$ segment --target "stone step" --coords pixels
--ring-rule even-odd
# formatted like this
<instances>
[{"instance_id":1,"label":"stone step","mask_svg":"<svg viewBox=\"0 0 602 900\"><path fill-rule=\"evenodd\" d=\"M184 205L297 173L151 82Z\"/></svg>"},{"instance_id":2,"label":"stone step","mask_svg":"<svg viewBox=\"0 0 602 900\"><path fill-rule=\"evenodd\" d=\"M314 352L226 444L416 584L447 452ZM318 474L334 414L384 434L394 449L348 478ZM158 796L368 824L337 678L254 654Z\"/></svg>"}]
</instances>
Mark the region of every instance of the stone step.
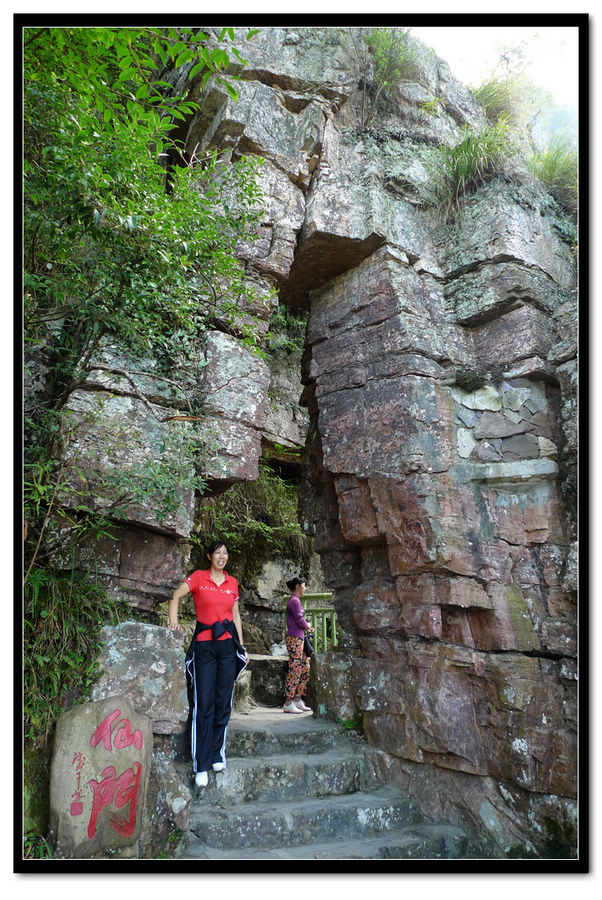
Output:
<instances>
[{"instance_id":1,"label":"stone step","mask_svg":"<svg viewBox=\"0 0 602 900\"><path fill-rule=\"evenodd\" d=\"M465 858L467 836L462 830L453 826L421 824L395 828L381 834L357 839L325 841L300 845L294 843L269 849L227 849L212 847L202 844L189 833L183 837L175 858L217 859L264 859L268 860L289 859L309 859L322 860L345 859L448 859Z\"/></svg>"},{"instance_id":2,"label":"stone step","mask_svg":"<svg viewBox=\"0 0 602 900\"><path fill-rule=\"evenodd\" d=\"M419 817L412 801L396 787L388 785L373 791L285 802L263 803L246 803L230 808L204 803L192 804L189 831L195 835L200 844L223 849L271 848L332 840L344 833L348 839L356 839L416 822Z\"/></svg>"},{"instance_id":3,"label":"stone step","mask_svg":"<svg viewBox=\"0 0 602 900\"><path fill-rule=\"evenodd\" d=\"M296 715L283 713L281 708L256 707L247 713L233 712L229 723L226 748L227 759L257 757L264 758L268 756L295 753L322 753L338 746L345 746L349 744L349 736L344 726L322 719L314 718L311 712Z\"/></svg>"},{"instance_id":4,"label":"stone step","mask_svg":"<svg viewBox=\"0 0 602 900\"><path fill-rule=\"evenodd\" d=\"M264 758L254 756L247 758L229 758L226 770L220 773L209 772L209 784L201 791L199 801L224 805L258 802L271 802L294 800L356 792L362 787L362 761L357 755L331 750L324 753L270 755ZM191 768L179 764L178 769L183 782L190 776Z\"/></svg>"}]
</instances>

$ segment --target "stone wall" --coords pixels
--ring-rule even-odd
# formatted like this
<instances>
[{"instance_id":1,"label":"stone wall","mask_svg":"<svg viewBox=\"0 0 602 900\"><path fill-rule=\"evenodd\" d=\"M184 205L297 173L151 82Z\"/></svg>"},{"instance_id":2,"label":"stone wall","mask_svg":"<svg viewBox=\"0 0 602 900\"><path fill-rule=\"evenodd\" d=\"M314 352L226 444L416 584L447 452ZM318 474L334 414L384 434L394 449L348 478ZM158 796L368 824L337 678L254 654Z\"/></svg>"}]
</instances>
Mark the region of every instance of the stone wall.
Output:
<instances>
[{"instance_id":1,"label":"stone wall","mask_svg":"<svg viewBox=\"0 0 602 900\"><path fill-rule=\"evenodd\" d=\"M484 121L478 106L441 60L425 53L417 83L401 86L396 111L358 129L361 98L357 60L345 29L265 29L248 48L239 104L212 87L199 97L204 110L190 128L189 143L230 147L236 153L258 153L267 159L265 177L272 189L264 264L276 278L281 302L310 309L303 373L310 436L303 488L303 525L313 539L346 636L344 654L325 657L316 676L324 686L323 709L336 710L331 694L340 689L347 718L362 715L365 732L400 781L413 780L425 811L441 807L474 825L496 856L519 844L541 852L547 839L544 821L560 818L568 841L574 823L576 787L576 643L574 486L576 373L575 264L553 202L527 175L496 179L467 197L451 223L429 211L428 155L436 145L457 141L465 124L478 127ZM423 103L440 97L438 114L426 115Z\"/></svg>"}]
</instances>

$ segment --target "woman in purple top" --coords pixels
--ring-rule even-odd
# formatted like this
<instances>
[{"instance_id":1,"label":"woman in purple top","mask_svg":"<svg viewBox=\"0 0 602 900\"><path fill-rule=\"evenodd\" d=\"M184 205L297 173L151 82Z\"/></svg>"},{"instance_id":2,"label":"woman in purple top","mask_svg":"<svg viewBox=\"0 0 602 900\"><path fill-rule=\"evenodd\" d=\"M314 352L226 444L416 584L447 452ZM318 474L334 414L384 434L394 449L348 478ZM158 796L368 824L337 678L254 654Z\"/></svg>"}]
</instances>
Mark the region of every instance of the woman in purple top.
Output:
<instances>
[{"instance_id":1,"label":"woman in purple top","mask_svg":"<svg viewBox=\"0 0 602 900\"><path fill-rule=\"evenodd\" d=\"M286 606L287 629L286 642L289 660L289 664L285 690L285 703L283 707L283 712L296 714L311 711L310 707L306 706L302 698L306 693L309 677L309 661L304 652L304 633L313 631L312 626L304 618L304 612L300 600L306 589L305 582L296 577L286 583L292 594Z\"/></svg>"}]
</instances>

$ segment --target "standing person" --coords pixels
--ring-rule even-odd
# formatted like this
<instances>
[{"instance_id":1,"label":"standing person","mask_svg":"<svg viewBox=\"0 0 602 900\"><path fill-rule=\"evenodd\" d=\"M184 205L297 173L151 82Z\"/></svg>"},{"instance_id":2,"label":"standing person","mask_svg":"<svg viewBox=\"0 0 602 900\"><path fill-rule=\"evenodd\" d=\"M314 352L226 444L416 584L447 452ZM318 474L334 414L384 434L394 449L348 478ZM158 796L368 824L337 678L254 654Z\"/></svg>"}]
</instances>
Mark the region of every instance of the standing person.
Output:
<instances>
[{"instance_id":1,"label":"standing person","mask_svg":"<svg viewBox=\"0 0 602 900\"><path fill-rule=\"evenodd\" d=\"M174 591L169 606L169 627L173 630L181 629L178 620L179 601L191 591L193 595L197 621L194 635L186 657L186 671L189 699L191 707L191 751L197 791L208 784L208 770L221 771L226 767L225 746L235 681L248 662L248 656L242 643L243 637L238 601L238 585L236 580L225 571L228 558L227 544L219 540L214 542L205 550L211 566L206 570L196 570Z\"/></svg>"},{"instance_id":2,"label":"standing person","mask_svg":"<svg viewBox=\"0 0 602 900\"><path fill-rule=\"evenodd\" d=\"M305 633L314 631L312 627L305 619L300 599L304 594L306 589L305 582L296 576L285 584L292 593L286 607L287 628L286 643L289 660L288 672L285 689L285 703L283 707L284 712L297 714L303 712L311 711L311 707L306 706L302 698L306 693L309 677L309 661L304 652L304 641Z\"/></svg>"}]
</instances>

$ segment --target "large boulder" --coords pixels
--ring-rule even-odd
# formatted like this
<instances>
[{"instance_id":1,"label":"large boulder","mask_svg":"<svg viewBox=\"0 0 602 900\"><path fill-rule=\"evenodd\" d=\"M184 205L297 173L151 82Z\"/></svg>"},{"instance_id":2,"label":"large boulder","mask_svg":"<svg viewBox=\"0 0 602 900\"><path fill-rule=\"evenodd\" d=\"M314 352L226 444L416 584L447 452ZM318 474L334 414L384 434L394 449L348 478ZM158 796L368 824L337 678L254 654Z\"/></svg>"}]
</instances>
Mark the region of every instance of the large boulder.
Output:
<instances>
[{"instance_id":1,"label":"large boulder","mask_svg":"<svg viewBox=\"0 0 602 900\"><path fill-rule=\"evenodd\" d=\"M151 720L137 711L127 696L119 693L101 700L77 706L62 715L57 722L51 770L49 836L58 857L76 859L117 855L137 856L151 766L153 742Z\"/></svg>"},{"instance_id":2,"label":"large boulder","mask_svg":"<svg viewBox=\"0 0 602 900\"><path fill-rule=\"evenodd\" d=\"M188 715L188 708L184 664L184 649L180 637L168 628L131 621L115 626L104 626L101 636L103 648L100 660L100 676L92 690L92 700L100 700L117 693L127 693L136 709L151 720L153 732L157 734L179 734L184 728Z\"/></svg>"}]
</instances>

